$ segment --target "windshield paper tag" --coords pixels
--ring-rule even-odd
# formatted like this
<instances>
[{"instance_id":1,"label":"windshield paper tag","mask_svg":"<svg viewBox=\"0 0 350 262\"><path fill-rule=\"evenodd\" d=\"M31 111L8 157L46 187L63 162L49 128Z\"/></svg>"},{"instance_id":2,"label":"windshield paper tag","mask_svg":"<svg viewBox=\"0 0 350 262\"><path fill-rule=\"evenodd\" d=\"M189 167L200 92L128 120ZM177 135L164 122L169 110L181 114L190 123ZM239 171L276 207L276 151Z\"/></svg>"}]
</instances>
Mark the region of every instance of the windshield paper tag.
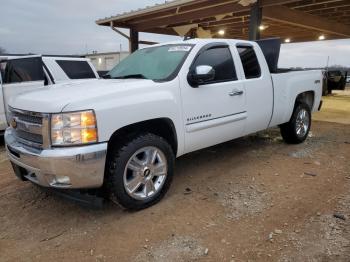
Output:
<instances>
[{"instance_id":1,"label":"windshield paper tag","mask_svg":"<svg viewBox=\"0 0 350 262\"><path fill-rule=\"evenodd\" d=\"M189 52L191 50L191 46L172 46L174 47L170 47L168 50L168 52Z\"/></svg>"}]
</instances>

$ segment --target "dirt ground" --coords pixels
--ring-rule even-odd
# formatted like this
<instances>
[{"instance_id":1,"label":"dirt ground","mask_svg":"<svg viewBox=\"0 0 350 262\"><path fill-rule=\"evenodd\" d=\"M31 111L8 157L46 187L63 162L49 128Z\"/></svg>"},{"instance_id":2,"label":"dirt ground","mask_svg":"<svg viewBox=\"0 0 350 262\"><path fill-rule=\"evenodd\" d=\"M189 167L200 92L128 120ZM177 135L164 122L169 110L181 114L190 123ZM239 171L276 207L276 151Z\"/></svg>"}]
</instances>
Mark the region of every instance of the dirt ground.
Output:
<instances>
[{"instance_id":1,"label":"dirt ground","mask_svg":"<svg viewBox=\"0 0 350 262\"><path fill-rule=\"evenodd\" d=\"M350 96L349 92L341 92L326 99L324 111L316 114L309 140L301 145L287 145L282 142L278 129L260 133L184 156L177 160L176 173L172 187L164 200L154 207L138 212L123 211L109 203L100 209L83 207L46 192L30 184L18 181L14 176L2 146L0 157L0 261L283 261L350 261Z\"/></svg>"}]
</instances>

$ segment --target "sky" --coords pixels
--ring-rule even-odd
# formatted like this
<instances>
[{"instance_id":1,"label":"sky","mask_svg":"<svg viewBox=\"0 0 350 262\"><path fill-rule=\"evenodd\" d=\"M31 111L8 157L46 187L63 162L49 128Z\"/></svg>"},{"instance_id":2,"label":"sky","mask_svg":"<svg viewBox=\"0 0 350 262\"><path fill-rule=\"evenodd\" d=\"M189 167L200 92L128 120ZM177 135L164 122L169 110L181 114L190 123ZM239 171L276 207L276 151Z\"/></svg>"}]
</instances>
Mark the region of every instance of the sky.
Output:
<instances>
[{"instance_id":1,"label":"sky","mask_svg":"<svg viewBox=\"0 0 350 262\"><path fill-rule=\"evenodd\" d=\"M128 50L128 41L107 27L97 26L95 20L163 2L164 0L46 0L0 0L0 45L9 53L27 53L68 55L89 53L93 51L104 52L119 51L121 45L123 50ZM280 67L313 67L326 66L328 55L330 59L329 65L337 64L350 67L350 40L324 41L283 45L281 50ZM141 34L141 40L164 42L180 38L172 36Z\"/></svg>"}]
</instances>

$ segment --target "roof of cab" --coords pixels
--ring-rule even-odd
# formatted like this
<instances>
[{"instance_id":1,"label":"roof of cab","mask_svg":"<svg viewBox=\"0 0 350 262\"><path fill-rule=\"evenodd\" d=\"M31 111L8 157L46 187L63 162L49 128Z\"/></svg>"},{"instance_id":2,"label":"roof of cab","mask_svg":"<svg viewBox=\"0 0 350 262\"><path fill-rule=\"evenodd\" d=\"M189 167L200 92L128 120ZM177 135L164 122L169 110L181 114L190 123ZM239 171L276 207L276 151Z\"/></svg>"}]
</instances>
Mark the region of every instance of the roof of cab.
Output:
<instances>
[{"instance_id":1,"label":"roof of cab","mask_svg":"<svg viewBox=\"0 0 350 262\"><path fill-rule=\"evenodd\" d=\"M183 45L184 44L207 44L221 42L225 42L234 45L239 44L243 44L256 45L256 42L244 40L236 39L230 39L218 38L212 39L192 38L194 39L190 39L180 40L174 41L161 43L145 47L143 48L149 48L157 46L170 45L174 45L179 44Z\"/></svg>"}]
</instances>

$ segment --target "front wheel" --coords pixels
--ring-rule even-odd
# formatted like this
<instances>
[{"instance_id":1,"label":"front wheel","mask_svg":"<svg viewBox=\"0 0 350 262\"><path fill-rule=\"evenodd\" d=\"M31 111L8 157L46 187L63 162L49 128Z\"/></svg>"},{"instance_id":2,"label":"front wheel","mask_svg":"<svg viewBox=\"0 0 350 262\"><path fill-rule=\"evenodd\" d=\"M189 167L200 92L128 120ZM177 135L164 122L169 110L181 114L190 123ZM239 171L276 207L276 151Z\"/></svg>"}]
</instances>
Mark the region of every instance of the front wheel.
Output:
<instances>
[{"instance_id":1,"label":"front wheel","mask_svg":"<svg viewBox=\"0 0 350 262\"><path fill-rule=\"evenodd\" d=\"M113 150L108 161L107 188L111 200L116 203L127 209L138 210L143 209L155 204L162 199L170 186L173 177L174 159L174 154L171 147L166 140L153 134L143 134L136 137L125 143L125 145Z\"/></svg>"},{"instance_id":2,"label":"front wheel","mask_svg":"<svg viewBox=\"0 0 350 262\"><path fill-rule=\"evenodd\" d=\"M305 141L309 133L311 126L311 111L308 105L304 103L299 103L295 108L290 121L280 126L282 136L285 142L292 144L297 144L301 143Z\"/></svg>"}]
</instances>

